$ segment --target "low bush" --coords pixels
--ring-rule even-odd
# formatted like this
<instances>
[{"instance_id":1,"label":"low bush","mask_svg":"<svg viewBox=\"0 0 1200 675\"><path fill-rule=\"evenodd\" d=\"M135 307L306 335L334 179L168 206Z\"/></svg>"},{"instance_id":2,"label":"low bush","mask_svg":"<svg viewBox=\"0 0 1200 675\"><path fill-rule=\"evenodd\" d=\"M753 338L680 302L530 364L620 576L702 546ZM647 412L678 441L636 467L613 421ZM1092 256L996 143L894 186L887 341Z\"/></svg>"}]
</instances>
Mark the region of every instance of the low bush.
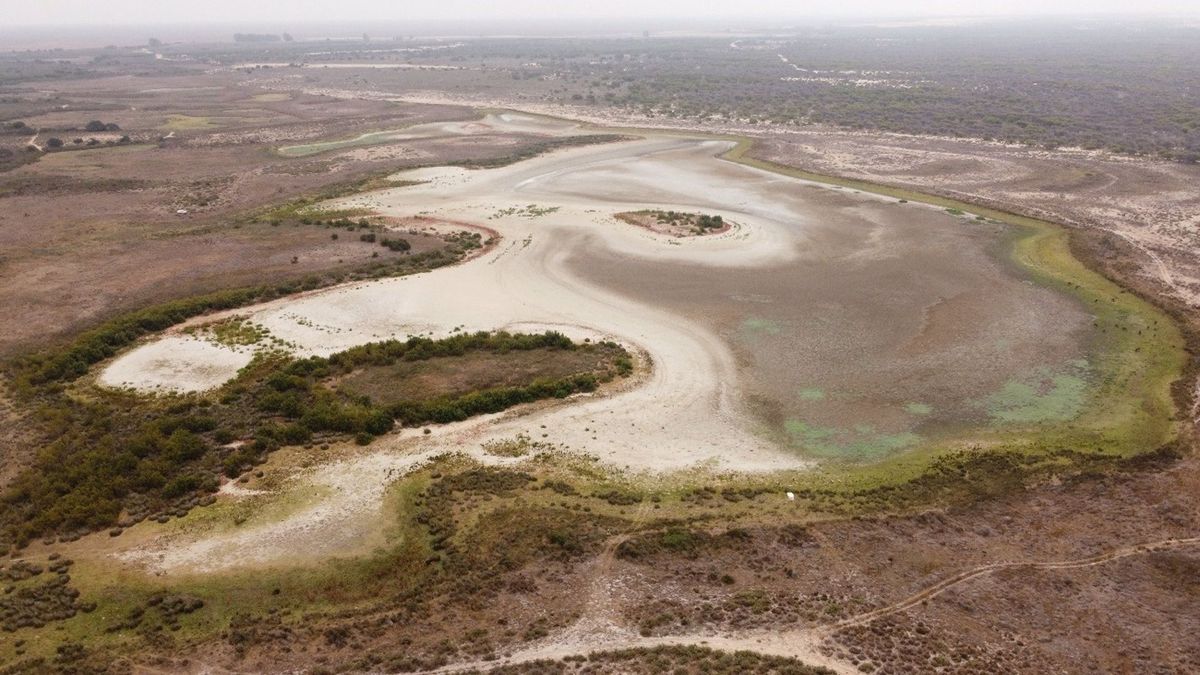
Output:
<instances>
[{"instance_id":1,"label":"low bush","mask_svg":"<svg viewBox=\"0 0 1200 675\"><path fill-rule=\"evenodd\" d=\"M617 556L624 559L636 561L644 561L661 554L693 558L698 557L704 551L725 547L734 547L744 545L752 539L752 535L744 530L735 528L715 536L703 531L674 526L661 531L645 533L628 539L619 545L616 552Z\"/></svg>"},{"instance_id":2,"label":"low bush","mask_svg":"<svg viewBox=\"0 0 1200 675\"><path fill-rule=\"evenodd\" d=\"M406 252L411 250L411 244L407 239L401 238L396 238L394 239L385 237L380 240L381 245L392 251L401 252Z\"/></svg>"}]
</instances>

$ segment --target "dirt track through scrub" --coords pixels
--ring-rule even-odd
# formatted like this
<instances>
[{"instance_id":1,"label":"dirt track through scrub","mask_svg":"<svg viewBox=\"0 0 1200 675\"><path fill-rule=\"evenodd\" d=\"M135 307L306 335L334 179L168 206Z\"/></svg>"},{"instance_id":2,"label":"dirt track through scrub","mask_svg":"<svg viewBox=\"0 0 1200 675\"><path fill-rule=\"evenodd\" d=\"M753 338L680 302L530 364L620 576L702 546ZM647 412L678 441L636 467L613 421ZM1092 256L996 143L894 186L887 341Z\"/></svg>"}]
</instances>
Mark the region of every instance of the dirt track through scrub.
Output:
<instances>
[{"instance_id":1,"label":"dirt track through scrub","mask_svg":"<svg viewBox=\"0 0 1200 675\"><path fill-rule=\"evenodd\" d=\"M998 562L966 570L896 603L849 618L834 624L832 628L841 628L865 624L882 617L903 611L929 600L954 587L978 577L1007 569L1060 570L1096 566L1131 556L1200 544L1200 537L1171 539L1126 546L1093 556L1070 560L1037 562L1033 561Z\"/></svg>"},{"instance_id":2,"label":"dirt track through scrub","mask_svg":"<svg viewBox=\"0 0 1200 675\"><path fill-rule=\"evenodd\" d=\"M992 563L965 570L894 603L834 623L806 629L771 632L760 631L729 635L699 633L657 637L643 637L617 626L588 640L579 640L580 633L574 625L558 635L544 639L540 644L497 661L457 664L434 671L448 673L524 663L611 650L654 647L668 645L694 645L730 652L743 650L797 659L809 665L823 666L837 673L859 673L854 665L829 657L820 650L820 644L839 629L868 624L875 620L916 607L957 586L976 578L1006 569L1067 570L1096 566L1136 555L1200 545L1200 537L1168 539L1124 546L1084 558L1053 561L1009 561ZM596 616L589 612L576 625L595 622ZM607 566L601 565L596 568L599 574L607 573ZM608 614L604 603L600 603L598 612Z\"/></svg>"}]
</instances>

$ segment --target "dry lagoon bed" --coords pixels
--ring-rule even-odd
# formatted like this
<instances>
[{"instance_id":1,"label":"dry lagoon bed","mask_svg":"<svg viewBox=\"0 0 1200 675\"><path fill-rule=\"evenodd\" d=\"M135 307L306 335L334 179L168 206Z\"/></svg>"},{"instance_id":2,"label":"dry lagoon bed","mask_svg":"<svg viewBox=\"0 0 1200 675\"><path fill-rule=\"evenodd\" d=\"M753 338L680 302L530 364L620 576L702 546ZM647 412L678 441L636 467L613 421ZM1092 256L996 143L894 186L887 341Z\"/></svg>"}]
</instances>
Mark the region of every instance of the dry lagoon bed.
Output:
<instances>
[{"instance_id":1,"label":"dry lagoon bed","mask_svg":"<svg viewBox=\"0 0 1200 675\"><path fill-rule=\"evenodd\" d=\"M329 354L360 344L399 336L445 336L461 330L560 331L574 338L613 339L634 348L650 367L634 382L592 395L433 429L430 435L409 429L382 438L357 457L315 467L293 478L286 491L322 494L311 504L281 517L253 517L234 533L164 537L121 557L166 572L279 562L333 540L341 553L369 540L374 527L362 516L379 507L386 485L423 459L447 451L467 452L489 461L481 444L527 433L568 450L585 452L618 469L659 472L698 467L714 470L762 471L805 467L821 456L870 456L900 450L971 423L996 422L996 399L1015 384L1068 399L1084 376L1090 316L1075 300L1034 284L1002 255L1005 227L924 206L822 186L719 160L729 143L663 134L599 146L571 148L498 169L433 168L406 172L396 178L420 183L332 202L330 208L365 208L392 217L432 216L445 221L485 224L501 234L497 244L464 264L416 276L358 283L237 310L300 355ZM252 359L252 349L227 348L173 331L118 357L100 374L101 383L147 390L201 391L221 385ZM718 214L738 225L719 234L680 240L621 222L613 214L649 208ZM564 123L512 114L488 118L488 125L561 134L572 128Z\"/></svg>"}]
</instances>

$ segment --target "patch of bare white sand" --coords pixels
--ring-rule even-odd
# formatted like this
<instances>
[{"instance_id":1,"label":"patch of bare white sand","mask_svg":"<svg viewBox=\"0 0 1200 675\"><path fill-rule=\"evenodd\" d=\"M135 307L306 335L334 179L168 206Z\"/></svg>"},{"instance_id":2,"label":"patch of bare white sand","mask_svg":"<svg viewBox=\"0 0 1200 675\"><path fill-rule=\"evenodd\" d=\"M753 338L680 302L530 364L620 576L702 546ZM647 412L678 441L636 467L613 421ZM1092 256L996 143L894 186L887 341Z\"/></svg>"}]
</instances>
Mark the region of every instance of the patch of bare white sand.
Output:
<instances>
[{"instance_id":1,"label":"patch of bare white sand","mask_svg":"<svg viewBox=\"0 0 1200 675\"><path fill-rule=\"evenodd\" d=\"M442 189L449 189L466 183L471 180L472 171L462 167L428 167L404 171L391 175L390 179L396 181L403 180L407 181L428 183L430 187L434 187Z\"/></svg>"},{"instance_id":2,"label":"patch of bare white sand","mask_svg":"<svg viewBox=\"0 0 1200 675\"><path fill-rule=\"evenodd\" d=\"M306 498L314 504L273 521L269 509L232 530L200 539L188 534L161 536L149 546L120 553L114 557L160 572L183 570L193 573L206 573L241 567L303 563L361 553L364 541L369 539L373 519L364 518L365 507L378 507L387 485L429 457L429 453L403 456L375 453L368 455L323 465L316 470L295 476L281 492L293 500ZM237 497L257 497L251 494Z\"/></svg>"},{"instance_id":3,"label":"patch of bare white sand","mask_svg":"<svg viewBox=\"0 0 1200 675\"><path fill-rule=\"evenodd\" d=\"M532 646L492 661L458 664L444 667L432 672L437 673L475 672L482 668L515 667L535 661L555 660L613 650L634 649L649 649L666 646L697 646L725 652L752 651L761 654L796 659L810 666L823 667L838 675L856 675L862 672L854 665L825 654L820 647L827 633L821 628L781 630L776 632L748 631L725 635L706 633L645 637L635 633L624 626L604 626L602 630L580 634L574 626L563 633L546 638Z\"/></svg>"},{"instance_id":4,"label":"patch of bare white sand","mask_svg":"<svg viewBox=\"0 0 1200 675\"><path fill-rule=\"evenodd\" d=\"M118 559L159 573L210 573L240 568L305 564L334 558L361 555L382 544L379 522L383 522L383 495L389 486L434 456L459 449L488 465L514 464L522 459L489 455L481 444L467 440L478 434L481 424L508 416L503 413L442 427L443 437L433 444L417 429L406 430L388 437L387 442L352 457L317 465L290 476L277 491L248 489L230 481L219 492L221 499L257 499L257 507L249 520L202 533L186 530L157 535L147 543L113 555ZM157 527L147 522L140 527Z\"/></svg>"},{"instance_id":5,"label":"patch of bare white sand","mask_svg":"<svg viewBox=\"0 0 1200 675\"><path fill-rule=\"evenodd\" d=\"M158 390L193 392L207 390L221 385L251 361L254 352L248 349L235 349L196 337L179 335L167 335L133 350L103 370L98 379L102 385L117 388L130 388L153 391Z\"/></svg>"}]
</instances>

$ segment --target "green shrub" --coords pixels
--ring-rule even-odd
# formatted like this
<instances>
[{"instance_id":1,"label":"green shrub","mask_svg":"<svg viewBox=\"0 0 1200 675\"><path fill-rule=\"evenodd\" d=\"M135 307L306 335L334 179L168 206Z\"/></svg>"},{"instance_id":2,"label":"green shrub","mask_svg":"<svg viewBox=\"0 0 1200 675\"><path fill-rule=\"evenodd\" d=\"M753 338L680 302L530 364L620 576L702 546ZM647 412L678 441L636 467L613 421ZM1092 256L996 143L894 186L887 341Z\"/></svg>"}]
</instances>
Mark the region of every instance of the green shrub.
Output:
<instances>
[{"instance_id":1,"label":"green shrub","mask_svg":"<svg viewBox=\"0 0 1200 675\"><path fill-rule=\"evenodd\" d=\"M384 237L380 241L381 245L393 251L400 252L406 252L411 250L411 244L407 239L401 238L392 239Z\"/></svg>"},{"instance_id":2,"label":"green shrub","mask_svg":"<svg viewBox=\"0 0 1200 675\"><path fill-rule=\"evenodd\" d=\"M166 484L162 491L163 496L169 498L176 498L195 491L201 486L201 479L193 475L177 476Z\"/></svg>"}]
</instances>

